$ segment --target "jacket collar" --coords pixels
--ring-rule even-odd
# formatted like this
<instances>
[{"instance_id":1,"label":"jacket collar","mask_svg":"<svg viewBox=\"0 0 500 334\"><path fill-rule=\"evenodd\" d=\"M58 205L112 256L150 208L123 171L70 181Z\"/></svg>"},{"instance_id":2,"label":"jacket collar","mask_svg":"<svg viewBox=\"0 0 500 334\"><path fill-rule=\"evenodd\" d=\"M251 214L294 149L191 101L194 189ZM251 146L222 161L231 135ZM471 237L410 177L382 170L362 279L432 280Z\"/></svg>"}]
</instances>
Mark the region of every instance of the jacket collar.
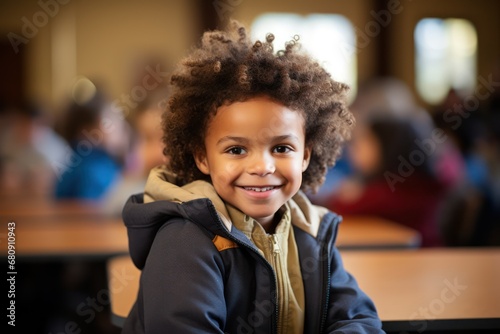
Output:
<instances>
[{"instance_id":1,"label":"jacket collar","mask_svg":"<svg viewBox=\"0 0 500 334\"><path fill-rule=\"evenodd\" d=\"M168 170L164 164L151 170L145 187L144 198L144 203L164 200L176 203L185 203L197 199L206 198L210 199L213 204L225 227L230 231L232 226L231 219L225 204L216 192L213 186L208 182L201 180L197 180L179 187L179 182L175 175Z\"/></svg>"},{"instance_id":2,"label":"jacket collar","mask_svg":"<svg viewBox=\"0 0 500 334\"><path fill-rule=\"evenodd\" d=\"M199 180L180 186L176 177L164 166L160 166L153 169L148 178L145 189L144 198L145 203L161 200L165 200L178 203L184 203L195 199L206 198L210 199L226 228L231 232L232 222L238 222L237 227L242 230L246 229L242 222L249 220L241 211L227 204L219 197L211 183L201 180ZM286 203L283 209L285 213L290 213L290 217L292 224L313 236L316 237L318 233L320 223L323 217L328 211L327 209L311 204L305 194L299 191L293 198Z\"/></svg>"}]
</instances>

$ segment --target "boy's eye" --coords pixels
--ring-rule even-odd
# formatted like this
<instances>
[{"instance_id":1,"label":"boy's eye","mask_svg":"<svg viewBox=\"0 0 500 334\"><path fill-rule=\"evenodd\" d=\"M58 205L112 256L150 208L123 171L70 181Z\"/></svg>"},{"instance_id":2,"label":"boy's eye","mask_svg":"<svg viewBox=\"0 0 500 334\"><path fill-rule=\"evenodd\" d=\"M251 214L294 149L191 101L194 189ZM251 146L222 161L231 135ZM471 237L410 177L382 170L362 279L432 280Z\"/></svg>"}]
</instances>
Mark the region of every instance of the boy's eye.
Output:
<instances>
[{"instance_id":1,"label":"boy's eye","mask_svg":"<svg viewBox=\"0 0 500 334\"><path fill-rule=\"evenodd\" d=\"M245 153L246 151L241 147L230 147L226 152L233 155L240 155Z\"/></svg>"},{"instance_id":2,"label":"boy's eye","mask_svg":"<svg viewBox=\"0 0 500 334\"><path fill-rule=\"evenodd\" d=\"M284 145L280 145L278 146L277 146L272 150L276 153L287 153L293 150L289 147Z\"/></svg>"}]
</instances>

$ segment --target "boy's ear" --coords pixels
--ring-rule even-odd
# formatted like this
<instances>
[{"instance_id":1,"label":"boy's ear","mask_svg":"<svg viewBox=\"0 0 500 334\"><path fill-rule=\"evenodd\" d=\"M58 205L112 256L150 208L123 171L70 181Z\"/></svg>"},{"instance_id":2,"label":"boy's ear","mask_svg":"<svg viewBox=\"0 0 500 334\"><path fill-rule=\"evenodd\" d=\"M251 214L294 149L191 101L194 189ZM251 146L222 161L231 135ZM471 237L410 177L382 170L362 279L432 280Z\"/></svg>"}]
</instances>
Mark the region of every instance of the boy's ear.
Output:
<instances>
[{"instance_id":1,"label":"boy's ear","mask_svg":"<svg viewBox=\"0 0 500 334\"><path fill-rule=\"evenodd\" d=\"M208 163L205 152L201 151L197 151L199 152L194 153L194 156L195 162L199 170L204 174L209 175L210 173L210 171Z\"/></svg>"},{"instance_id":2,"label":"boy's ear","mask_svg":"<svg viewBox=\"0 0 500 334\"><path fill-rule=\"evenodd\" d=\"M311 158L311 154L312 152L310 148L309 147L305 147L303 160L302 167L302 172L305 172L309 164Z\"/></svg>"}]
</instances>

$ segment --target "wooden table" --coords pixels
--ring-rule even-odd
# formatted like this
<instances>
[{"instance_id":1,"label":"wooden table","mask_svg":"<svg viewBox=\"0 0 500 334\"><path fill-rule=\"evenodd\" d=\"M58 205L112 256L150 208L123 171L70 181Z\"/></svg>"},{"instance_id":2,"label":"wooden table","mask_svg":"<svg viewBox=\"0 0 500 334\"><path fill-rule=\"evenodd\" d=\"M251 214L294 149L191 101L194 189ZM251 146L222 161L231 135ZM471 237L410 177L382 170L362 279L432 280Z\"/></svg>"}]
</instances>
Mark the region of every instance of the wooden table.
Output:
<instances>
[{"instance_id":1,"label":"wooden table","mask_svg":"<svg viewBox=\"0 0 500 334\"><path fill-rule=\"evenodd\" d=\"M337 243L337 247L342 250L347 249L354 249L358 250L365 249L384 249L407 248L416 248L420 246L421 242L421 236L417 231L397 223L380 218L369 216L345 216L339 228Z\"/></svg>"},{"instance_id":2,"label":"wooden table","mask_svg":"<svg viewBox=\"0 0 500 334\"><path fill-rule=\"evenodd\" d=\"M111 307L112 316L111 322L117 326L122 327L126 318L135 302L139 288L140 271L132 262L131 258L128 256L120 256L108 260L107 266L108 280L108 287L110 291ZM123 277L122 280L118 278Z\"/></svg>"},{"instance_id":3,"label":"wooden table","mask_svg":"<svg viewBox=\"0 0 500 334\"><path fill-rule=\"evenodd\" d=\"M421 332L425 330L452 330L465 329L500 328L500 289L498 285L500 281L500 248L476 249L437 248L429 249L370 252L342 252L345 268L356 277L360 286L374 300L384 324L384 329L388 331L406 331Z\"/></svg>"},{"instance_id":4,"label":"wooden table","mask_svg":"<svg viewBox=\"0 0 500 334\"><path fill-rule=\"evenodd\" d=\"M14 217L16 238L16 257L34 257L47 256L51 257L78 256L105 256L128 253L128 240L126 228L120 218L110 218L109 216L99 215L99 209L92 206L89 211L83 210L89 203L68 202L66 206L58 202L52 209L40 204L41 211L47 214L42 217L30 214L21 215L16 208L10 216ZM348 217L341 223L337 243L339 249L372 249L417 247L420 239L418 233L405 227L385 220L362 217ZM7 232L7 225L10 219L0 219L0 236L1 254L6 254Z\"/></svg>"},{"instance_id":5,"label":"wooden table","mask_svg":"<svg viewBox=\"0 0 500 334\"><path fill-rule=\"evenodd\" d=\"M128 253L128 239L126 229L120 217L114 217L107 213L99 202L84 200L55 200L47 196L7 196L3 194L0 198L0 255L4 256L7 252L7 227L10 222L15 223L15 245L17 258L40 257L99 257L104 258L115 255Z\"/></svg>"},{"instance_id":6,"label":"wooden table","mask_svg":"<svg viewBox=\"0 0 500 334\"><path fill-rule=\"evenodd\" d=\"M93 201L73 200L63 200L59 201L43 198L28 200L13 200L4 198L0 203L0 220L4 221L11 220L15 221L29 219L29 220L48 221L61 219L65 220L84 217L88 218L97 219L108 218L109 216L98 202Z\"/></svg>"},{"instance_id":7,"label":"wooden table","mask_svg":"<svg viewBox=\"0 0 500 334\"><path fill-rule=\"evenodd\" d=\"M128 238L126 228L120 218L95 220L86 218L74 218L70 220L41 221L21 219L15 222L15 238L16 258L37 257L106 257L128 253ZM1 254L5 256L7 249L7 222L1 221L2 229L0 235Z\"/></svg>"},{"instance_id":8,"label":"wooden table","mask_svg":"<svg viewBox=\"0 0 500 334\"><path fill-rule=\"evenodd\" d=\"M366 251L342 251L345 268L354 275L363 290L374 300L386 331L410 331L500 328L500 289L497 284L500 280L500 248L490 249L437 249ZM112 321L115 325L122 326L124 321L137 296L140 272L133 264L128 256L114 258L108 262L108 274L111 293Z\"/></svg>"}]
</instances>

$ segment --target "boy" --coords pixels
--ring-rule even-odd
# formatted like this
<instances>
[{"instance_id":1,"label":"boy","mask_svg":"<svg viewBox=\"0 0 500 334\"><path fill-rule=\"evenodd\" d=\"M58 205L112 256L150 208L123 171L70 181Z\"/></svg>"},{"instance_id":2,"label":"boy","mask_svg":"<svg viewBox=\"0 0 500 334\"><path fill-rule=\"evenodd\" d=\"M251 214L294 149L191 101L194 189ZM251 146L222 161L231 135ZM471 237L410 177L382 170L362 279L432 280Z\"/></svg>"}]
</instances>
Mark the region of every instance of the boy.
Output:
<instances>
[{"instance_id":1,"label":"boy","mask_svg":"<svg viewBox=\"0 0 500 334\"><path fill-rule=\"evenodd\" d=\"M273 36L269 34L264 42L251 43L244 28L233 21L228 31L205 32L200 47L182 62L171 78L173 90L163 122L165 150L170 164L152 170L143 196L133 196L124 207L123 216L128 229L131 257L142 273L138 298L124 326L123 333L334 333L381 333L381 323L372 302L358 287L355 281L343 268L339 254L334 245L340 217L310 203L300 190L316 189L323 181L327 168L333 164L354 123L353 117L345 105L346 86L333 80L317 63L298 51L297 37L276 55L273 51Z\"/></svg>"}]
</instances>

